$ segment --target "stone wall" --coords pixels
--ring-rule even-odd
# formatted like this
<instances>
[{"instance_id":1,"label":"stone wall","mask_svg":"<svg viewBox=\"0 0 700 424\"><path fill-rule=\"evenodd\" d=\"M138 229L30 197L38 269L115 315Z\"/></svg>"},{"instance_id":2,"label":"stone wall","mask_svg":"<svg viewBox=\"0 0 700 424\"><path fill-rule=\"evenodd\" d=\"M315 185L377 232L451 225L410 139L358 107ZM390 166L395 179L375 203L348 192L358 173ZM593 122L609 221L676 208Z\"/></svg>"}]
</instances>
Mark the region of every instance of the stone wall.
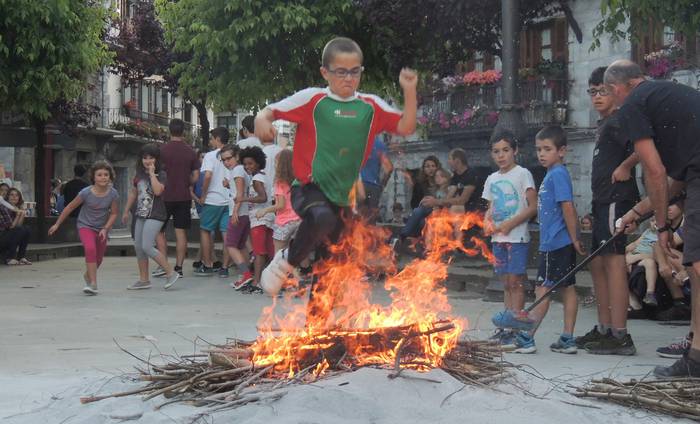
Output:
<instances>
[{"instance_id":1,"label":"stone wall","mask_svg":"<svg viewBox=\"0 0 700 424\"><path fill-rule=\"evenodd\" d=\"M608 37L601 38L601 46L591 52L590 48L593 40L592 31L600 20L601 16L600 9L600 0L581 0L573 2L569 2L573 15L580 27L583 35L582 44L578 42L573 31L569 29L569 59L568 74L572 84L569 97L569 125L576 127L594 127L598 115L591 109L589 97L586 92L588 86L587 82L591 72L597 67L606 66L617 59L629 59L631 55L631 44L627 39L613 44Z\"/></svg>"}]
</instances>

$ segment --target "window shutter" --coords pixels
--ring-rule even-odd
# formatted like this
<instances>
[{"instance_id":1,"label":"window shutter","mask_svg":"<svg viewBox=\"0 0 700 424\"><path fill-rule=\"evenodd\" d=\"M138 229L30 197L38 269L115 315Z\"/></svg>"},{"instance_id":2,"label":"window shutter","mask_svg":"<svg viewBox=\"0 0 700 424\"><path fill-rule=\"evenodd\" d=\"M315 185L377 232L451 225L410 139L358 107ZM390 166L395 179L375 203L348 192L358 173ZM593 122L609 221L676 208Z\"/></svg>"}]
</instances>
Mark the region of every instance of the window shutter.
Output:
<instances>
[{"instance_id":1,"label":"window shutter","mask_svg":"<svg viewBox=\"0 0 700 424\"><path fill-rule=\"evenodd\" d=\"M565 18L558 18L554 20L552 43L552 56L554 60L568 62L568 24Z\"/></svg>"}]
</instances>

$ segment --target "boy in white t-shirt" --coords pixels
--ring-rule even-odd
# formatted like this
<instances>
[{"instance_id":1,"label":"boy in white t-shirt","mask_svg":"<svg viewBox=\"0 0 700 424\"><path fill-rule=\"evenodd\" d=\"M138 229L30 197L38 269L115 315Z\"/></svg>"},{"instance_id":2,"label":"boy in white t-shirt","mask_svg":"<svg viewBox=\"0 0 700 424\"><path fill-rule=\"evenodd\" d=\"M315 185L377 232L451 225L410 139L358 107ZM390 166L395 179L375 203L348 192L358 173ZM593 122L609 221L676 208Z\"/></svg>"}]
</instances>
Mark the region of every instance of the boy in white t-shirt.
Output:
<instances>
[{"instance_id":1,"label":"boy in white t-shirt","mask_svg":"<svg viewBox=\"0 0 700 424\"><path fill-rule=\"evenodd\" d=\"M266 209L270 204L267 187L268 180L263 170L266 164L266 159L262 149L255 147L242 149L239 155L240 160L252 181L248 191L248 195L244 197L237 196L236 208L245 203L249 203L250 236L255 257L254 264L254 274L252 284L248 283L242 285L250 287L249 291L263 293L259 286L260 276L264 267L275 252L272 237L274 214L268 213L259 218L255 215L258 210Z\"/></svg>"},{"instance_id":2,"label":"boy in white t-shirt","mask_svg":"<svg viewBox=\"0 0 700 424\"><path fill-rule=\"evenodd\" d=\"M516 164L517 142L511 133L505 133L493 139L491 151L491 155L499 170L490 175L485 182L482 198L489 202L489 208L486 214L486 231L491 234L493 252L496 260L494 268L504 287L504 302L506 310L517 312L523 309L525 302L524 281L527 277L526 270L530 238L527 222L537 214L537 195L532 174L526 169ZM507 331L499 331L495 336L502 345L512 345L514 341L514 333ZM504 312L498 312L492 319L498 328L503 328Z\"/></svg>"},{"instance_id":3,"label":"boy in white t-shirt","mask_svg":"<svg viewBox=\"0 0 700 424\"><path fill-rule=\"evenodd\" d=\"M212 248L213 243L212 232L219 230L224 241L228 224L228 207L230 200L229 190L224 185L224 180L229 172L220 159L219 154L221 148L228 142L229 132L225 127L218 127L211 131L209 145L213 149L204 156L200 172L204 174L204 180L202 186L202 194L199 203L203 205L200 215L200 240L202 252L202 265L193 274L197 276L211 276L220 271L213 267ZM221 271L222 277L227 277L229 257L224 248L223 255L223 267Z\"/></svg>"}]
</instances>

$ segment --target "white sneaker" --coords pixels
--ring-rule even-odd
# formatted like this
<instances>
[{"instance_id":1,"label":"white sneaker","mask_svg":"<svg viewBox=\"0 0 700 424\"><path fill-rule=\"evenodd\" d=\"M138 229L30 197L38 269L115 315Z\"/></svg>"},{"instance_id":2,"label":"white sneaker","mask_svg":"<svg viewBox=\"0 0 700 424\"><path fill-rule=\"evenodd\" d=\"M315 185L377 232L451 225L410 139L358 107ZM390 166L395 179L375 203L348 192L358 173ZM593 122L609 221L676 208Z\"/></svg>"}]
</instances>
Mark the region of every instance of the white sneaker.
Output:
<instances>
[{"instance_id":1,"label":"white sneaker","mask_svg":"<svg viewBox=\"0 0 700 424\"><path fill-rule=\"evenodd\" d=\"M280 249L275 255L270 263L262 272L260 281L260 285L265 292L273 296L277 294L282 287L285 280L293 273L294 269L287 261L288 249Z\"/></svg>"},{"instance_id":2,"label":"white sneaker","mask_svg":"<svg viewBox=\"0 0 700 424\"><path fill-rule=\"evenodd\" d=\"M174 272L170 275L172 276L167 277L167 281L165 285L164 284L164 289L168 289L180 278L180 274L178 272L172 271Z\"/></svg>"},{"instance_id":3,"label":"white sneaker","mask_svg":"<svg viewBox=\"0 0 700 424\"><path fill-rule=\"evenodd\" d=\"M87 295L92 296L97 295L98 292L97 287L89 284L83 288L83 292Z\"/></svg>"}]
</instances>

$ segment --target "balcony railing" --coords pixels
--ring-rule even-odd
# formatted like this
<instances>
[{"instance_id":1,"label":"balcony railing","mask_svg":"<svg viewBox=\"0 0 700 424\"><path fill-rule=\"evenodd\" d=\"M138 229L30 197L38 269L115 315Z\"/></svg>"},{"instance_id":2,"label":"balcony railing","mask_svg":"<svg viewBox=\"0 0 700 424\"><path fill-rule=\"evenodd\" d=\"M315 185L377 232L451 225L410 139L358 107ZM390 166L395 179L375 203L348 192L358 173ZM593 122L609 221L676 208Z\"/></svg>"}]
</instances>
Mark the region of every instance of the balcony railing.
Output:
<instances>
[{"instance_id":1,"label":"balcony railing","mask_svg":"<svg viewBox=\"0 0 700 424\"><path fill-rule=\"evenodd\" d=\"M479 86L459 86L450 91L433 93L427 96L423 96L423 114L422 123L427 126L429 133L454 132L474 128L494 127L498 119L498 112L502 105L502 88L500 84ZM561 109L566 107L570 82L565 79L540 79L521 81L518 88L521 104L523 108L523 119L526 125L533 126L539 126L552 123L563 123L565 116L561 116ZM560 109L559 113L555 113L555 109Z\"/></svg>"},{"instance_id":2,"label":"balcony railing","mask_svg":"<svg viewBox=\"0 0 700 424\"><path fill-rule=\"evenodd\" d=\"M96 119L95 126L123 131L128 134L148 138L159 140L167 140L169 135L168 128L168 124L172 118L163 114L156 114L131 108L119 107L121 108L113 108L103 109L100 114ZM200 137L200 126L185 122L185 134L187 139L196 140Z\"/></svg>"}]
</instances>

